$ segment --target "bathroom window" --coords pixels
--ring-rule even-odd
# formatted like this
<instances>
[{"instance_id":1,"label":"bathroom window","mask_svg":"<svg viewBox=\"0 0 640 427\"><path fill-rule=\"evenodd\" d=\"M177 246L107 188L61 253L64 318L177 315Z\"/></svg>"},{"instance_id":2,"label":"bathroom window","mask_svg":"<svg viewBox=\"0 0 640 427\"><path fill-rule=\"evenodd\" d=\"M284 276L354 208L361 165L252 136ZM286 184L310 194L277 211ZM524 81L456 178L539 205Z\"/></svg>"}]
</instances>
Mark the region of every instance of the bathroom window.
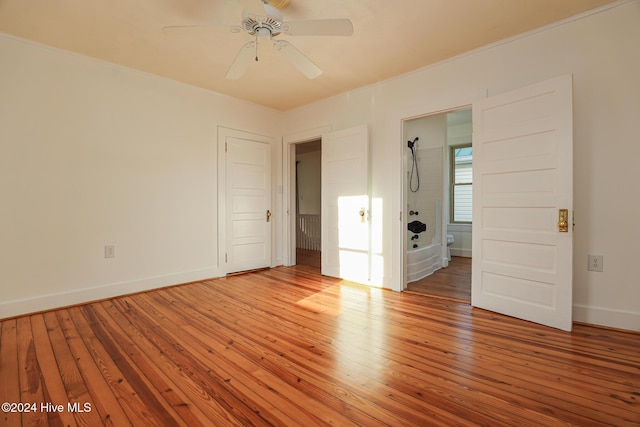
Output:
<instances>
[{"instance_id":1,"label":"bathroom window","mask_svg":"<svg viewBox=\"0 0 640 427\"><path fill-rule=\"evenodd\" d=\"M451 161L450 170L450 180L451 184L450 199L451 200L450 219L451 223L472 223L472 147L470 143L466 145L451 147L450 157Z\"/></svg>"}]
</instances>

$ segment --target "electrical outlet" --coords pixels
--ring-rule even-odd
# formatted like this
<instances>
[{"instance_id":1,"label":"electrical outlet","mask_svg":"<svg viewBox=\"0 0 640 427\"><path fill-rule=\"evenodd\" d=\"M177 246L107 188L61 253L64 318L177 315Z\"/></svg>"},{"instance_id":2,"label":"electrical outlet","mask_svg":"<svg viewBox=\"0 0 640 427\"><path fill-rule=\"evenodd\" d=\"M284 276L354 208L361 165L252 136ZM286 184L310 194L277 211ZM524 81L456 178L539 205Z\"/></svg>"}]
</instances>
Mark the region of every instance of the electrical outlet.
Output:
<instances>
[{"instance_id":1,"label":"electrical outlet","mask_svg":"<svg viewBox=\"0 0 640 427\"><path fill-rule=\"evenodd\" d=\"M106 245L104 249L104 257L107 258L114 258L115 256L115 246L113 245Z\"/></svg>"},{"instance_id":2,"label":"electrical outlet","mask_svg":"<svg viewBox=\"0 0 640 427\"><path fill-rule=\"evenodd\" d=\"M589 254L588 257L588 271L603 272L603 256L601 255L595 255Z\"/></svg>"}]
</instances>

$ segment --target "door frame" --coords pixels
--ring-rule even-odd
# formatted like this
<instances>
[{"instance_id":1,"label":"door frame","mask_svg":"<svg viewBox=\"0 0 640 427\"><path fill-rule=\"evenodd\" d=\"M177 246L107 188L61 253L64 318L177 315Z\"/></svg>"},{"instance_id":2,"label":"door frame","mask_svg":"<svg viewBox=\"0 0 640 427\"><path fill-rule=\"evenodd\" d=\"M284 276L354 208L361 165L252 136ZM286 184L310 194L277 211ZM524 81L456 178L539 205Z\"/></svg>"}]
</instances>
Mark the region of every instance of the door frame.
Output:
<instances>
[{"instance_id":1,"label":"door frame","mask_svg":"<svg viewBox=\"0 0 640 427\"><path fill-rule=\"evenodd\" d=\"M218 180L217 185L217 199L218 203L217 210L217 258L220 276L222 277L228 274L226 255L228 249L226 245L227 241L227 226L226 209L227 205L226 182L226 138L231 137L265 143L269 144L271 151L271 183L270 206L276 207L276 202L274 188L275 173L274 164L276 157L276 138L271 136L251 132L222 126L218 126L217 131L217 164L218 168L217 175ZM270 268L275 266L276 247L275 227L271 227Z\"/></svg>"},{"instance_id":2,"label":"door frame","mask_svg":"<svg viewBox=\"0 0 640 427\"><path fill-rule=\"evenodd\" d=\"M296 187L295 180L296 144L309 142L323 138L321 136L332 131L330 124L314 128L285 135L283 138L283 160L282 162L284 171L283 184L283 205L282 210L283 236L283 260L285 266L292 266L296 264L296 220L295 216L296 208L296 202L295 193Z\"/></svg>"}]
</instances>

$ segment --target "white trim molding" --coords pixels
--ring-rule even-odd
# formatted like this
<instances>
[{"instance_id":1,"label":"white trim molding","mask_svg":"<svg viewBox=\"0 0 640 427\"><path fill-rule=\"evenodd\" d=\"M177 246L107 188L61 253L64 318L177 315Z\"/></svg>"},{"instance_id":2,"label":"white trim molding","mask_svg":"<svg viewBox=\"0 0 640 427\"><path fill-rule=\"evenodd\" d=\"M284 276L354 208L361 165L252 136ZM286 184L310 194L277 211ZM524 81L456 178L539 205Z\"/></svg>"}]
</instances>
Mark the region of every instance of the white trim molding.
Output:
<instances>
[{"instance_id":1,"label":"white trim molding","mask_svg":"<svg viewBox=\"0 0 640 427\"><path fill-rule=\"evenodd\" d=\"M616 310L608 308L590 307L578 304L573 304L573 321L583 323L599 326L603 326L639 332L640 330L640 312L635 312L624 310Z\"/></svg>"},{"instance_id":2,"label":"white trim molding","mask_svg":"<svg viewBox=\"0 0 640 427\"><path fill-rule=\"evenodd\" d=\"M3 302L0 302L0 320L7 318L76 305L89 303L95 301L127 295L197 281L220 277L220 269L216 266L173 274L163 275L136 280L109 284L101 286L36 296L32 298L27 298Z\"/></svg>"}]
</instances>

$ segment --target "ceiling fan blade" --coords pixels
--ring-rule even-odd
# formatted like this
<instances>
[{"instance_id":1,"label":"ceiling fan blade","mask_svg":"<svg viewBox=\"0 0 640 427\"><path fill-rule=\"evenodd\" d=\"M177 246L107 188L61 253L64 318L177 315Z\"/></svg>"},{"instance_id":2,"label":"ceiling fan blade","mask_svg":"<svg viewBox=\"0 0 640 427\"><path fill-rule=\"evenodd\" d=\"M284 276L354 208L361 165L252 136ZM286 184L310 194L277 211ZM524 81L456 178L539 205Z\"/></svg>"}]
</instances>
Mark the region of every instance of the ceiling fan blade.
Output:
<instances>
[{"instance_id":1,"label":"ceiling fan blade","mask_svg":"<svg viewBox=\"0 0 640 427\"><path fill-rule=\"evenodd\" d=\"M249 63L255 56L255 52L256 42L252 41L244 44L231 65L226 75L226 79L238 79L243 75L247 68Z\"/></svg>"},{"instance_id":2,"label":"ceiling fan blade","mask_svg":"<svg viewBox=\"0 0 640 427\"><path fill-rule=\"evenodd\" d=\"M243 8L247 13L259 16L265 16L265 11L264 6L262 0L236 0Z\"/></svg>"},{"instance_id":3,"label":"ceiling fan blade","mask_svg":"<svg viewBox=\"0 0 640 427\"><path fill-rule=\"evenodd\" d=\"M227 32L238 33L242 31L242 27L235 25L211 24L204 24L200 25L189 25L167 26L163 27L162 30L165 35L193 34L200 32Z\"/></svg>"},{"instance_id":4,"label":"ceiling fan blade","mask_svg":"<svg viewBox=\"0 0 640 427\"><path fill-rule=\"evenodd\" d=\"M303 20L283 22L282 27L282 32L288 35L298 36L301 35L313 35L336 36L351 36L353 33L353 24L349 19L343 18L331 19Z\"/></svg>"},{"instance_id":5,"label":"ceiling fan blade","mask_svg":"<svg viewBox=\"0 0 640 427\"><path fill-rule=\"evenodd\" d=\"M304 54L302 52L286 41L282 40L278 40L274 44L276 51L282 54L287 59L300 71L310 79L314 79L322 74L321 69L315 64Z\"/></svg>"}]
</instances>

